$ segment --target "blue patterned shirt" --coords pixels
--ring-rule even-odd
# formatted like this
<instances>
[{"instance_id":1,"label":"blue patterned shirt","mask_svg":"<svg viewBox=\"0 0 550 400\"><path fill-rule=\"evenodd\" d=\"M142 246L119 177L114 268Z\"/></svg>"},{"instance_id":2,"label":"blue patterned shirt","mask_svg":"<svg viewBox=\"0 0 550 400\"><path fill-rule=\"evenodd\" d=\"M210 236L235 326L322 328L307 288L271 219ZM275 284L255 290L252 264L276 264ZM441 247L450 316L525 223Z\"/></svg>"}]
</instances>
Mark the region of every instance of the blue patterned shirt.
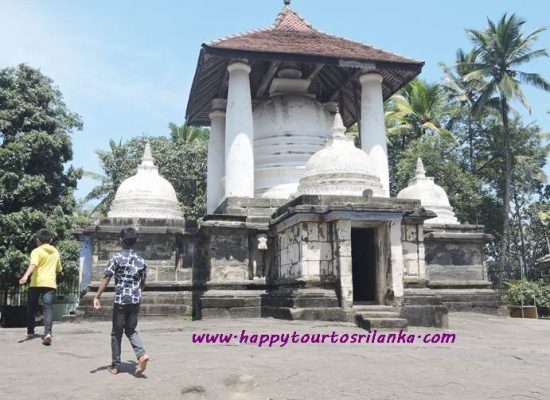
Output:
<instances>
[{"instance_id":1,"label":"blue patterned shirt","mask_svg":"<svg viewBox=\"0 0 550 400\"><path fill-rule=\"evenodd\" d=\"M138 255L131 249L124 250L112 257L109 261L104 273L104 278L115 276L115 289L114 304L139 304L141 300L141 284L145 281L147 272L147 267L143 258Z\"/></svg>"}]
</instances>

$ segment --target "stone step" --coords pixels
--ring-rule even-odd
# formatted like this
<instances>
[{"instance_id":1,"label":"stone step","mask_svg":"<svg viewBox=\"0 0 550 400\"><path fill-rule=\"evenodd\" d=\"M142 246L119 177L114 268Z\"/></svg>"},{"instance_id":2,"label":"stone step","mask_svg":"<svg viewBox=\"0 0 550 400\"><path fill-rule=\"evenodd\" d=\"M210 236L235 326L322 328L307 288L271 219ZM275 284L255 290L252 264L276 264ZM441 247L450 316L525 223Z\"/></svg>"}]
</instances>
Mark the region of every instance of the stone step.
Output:
<instances>
[{"instance_id":1,"label":"stone step","mask_svg":"<svg viewBox=\"0 0 550 400\"><path fill-rule=\"evenodd\" d=\"M158 304L142 304L139 313L140 318L142 317L146 318L151 317L175 317L192 316L192 307L188 305ZM90 306L79 306L76 313L76 319L93 319L110 320L112 317L113 305L106 305L97 310Z\"/></svg>"},{"instance_id":2,"label":"stone step","mask_svg":"<svg viewBox=\"0 0 550 400\"><path fill-rule=\"evenodd\" d=\"M163 304L186 305L192 304L192 295L188 292L144 292L141 303L142 305L149 304ZM92 306L93 304L94 293L87 293L80 301L80 306ZM104 292L102 295L100 300L102 304L113 304L114 292Z\"/></svg>"},{"instance_id":3,"label":"stone step","mask_svg":"<svg viewBox=\"0 0 550 400\"><path fill-rule=\"evenodd\" d=\"M374 329L381 330L406 330L408 324L406 319L398 318L373 318L363 319L360 315L356 315L356 322L357 326L366 330L370 331Z\"/></svg>"},{"instance_id":4,"label":"stone step","mask_svg":"<svg viewBox=\"0 0 550 400\"><path fill-rule=\"evenodd\" d=\"M278 307L294 308L298 308L339 307L339 300L335 297L315 297L311 296L295 297L287 297L272 296L264 298L264 304L269 306Z\"/></svg>"},{"instance_id":5,"label":"stone step","mask_svg":"<svg viewBox=\"0 0 550 400\"><path fill-rule=\"evenodd\" d=\"M262 309L262 317L270 317L278 319L291 320L307 320L312 321L316 320L325 321L349 321L349 314L339 307L313 308L299 308L277 307L264 306Z\"/></svg>"},{"instance_id":6,"label":"stone step","mask_svg":"<svg viewBox=\"0 0 550 400\"><path fill-rule=\"evenodd\" d=\"M370 311L375 312L396 312L395 308L392 306L383 305L371 304L367 304L363 305L359 304L354 304L353 307L353 311L358 312L366 312Z\"/></svg>"},{"instance_id":7,"label":"stone step","mask_svg":"<svg viewBox=\"0 0 550 400\"><path fill-rule=\"evenodd\" d=\"M377 318L399 318L399 313L394 311L360 311L362 312L357 312L356 315L360 315L364 318L362 319Z\"/></svg>"},{"instance_id":8,"label":"stone step","mask_svg":"<svg viewBox=\"0 0 550 400\"><path fill-rule=\"evenodd\" d=\"M244 307L224 308L203 308L201 311L201 318L204 319L231 318L260 318L262 315L262 309L259 305L254 307Z\"/></svg>"},{"instance_id":9,"label":"stone step","mask_svg":"<svg viewBox=\"0 0 550 400\"><path fill-rule=\"evenodd\" d=\"M489 289L492 287L492 283L489 281L480 280L478 281L469 280L471 281L447 280L431 280L427 282L427 287L434 289Z\"/></svg>"},{"instance_id":10,"label":"stone step","mask_svg":"<svg viewBox=\"0 0 550 400\"><path fill-rule=\"evenodd\" d=\"M257 297L219 297L221 296L212 297L204 296L201 300L202 308L225 308L248 307L254 307L261 306L261 298Z\"/></svg>"}]
</instances>

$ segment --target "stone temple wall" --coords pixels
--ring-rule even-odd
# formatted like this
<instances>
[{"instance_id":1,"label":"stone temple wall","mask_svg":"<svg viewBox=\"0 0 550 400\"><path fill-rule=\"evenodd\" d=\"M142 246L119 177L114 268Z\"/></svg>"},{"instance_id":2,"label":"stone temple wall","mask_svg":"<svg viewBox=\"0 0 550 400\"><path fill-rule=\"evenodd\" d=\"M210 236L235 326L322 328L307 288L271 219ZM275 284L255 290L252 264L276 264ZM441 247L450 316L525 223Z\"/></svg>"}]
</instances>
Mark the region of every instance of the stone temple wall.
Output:
<instances>
[{"instance_id":1,"label":"stone temple wall","mask_svg":"<svg viewBox=\"0 0 550 400\"><path fill-rule=\"evenodd\" d=\"M403 273L405 277L412 277L425 278L425 255L424 240L423 225L414 224L416 225L403 224L401 227L401 237L403 252Z\"/></svg>"},{"instance_id":2,"label":"stone temple wall","mask_svg":"<svg viewBox=\"0 0 550 400\"><path fill-rule=\"evenodd\" d=\"M431 281L487 281L487 276L484 251L485 244L492 236L483 233L483 227L467 225L435 225L431 226L427 225L425 239L426 255L426 277Z\"/></svg>"},{"instance_id":3,"label":"stone temple wall","mask_svg":"<svg viewBox=\"0 0 550 400\"><path fill-rule=\"evenodd\" d=\"M136 252L147 261L148 273L147 279L148 283L161 282L190 281L192 277L192 272L194 263L195 243L191 237L174 234L140 233L138 242L135 247ZM94 233L93 238L93 246L91 267L92 271L92 281L98 281L103 278L104 270L110 258L122 250L118 242L118 233Z\"/></svg>"},{"instance_id":4,"label":"stone temple wall","mask_svg":"<svg viewBox=\"0 0 550 400\"><path fill-rule=\"evenodd\" d=\"M245 281L249 279L250 274L249 267L250 261L248 233L246 229L218 228L210 231L208 238L204 244L208 247L208 260L204 260L209 264L209 280L217 282Z\"/></svg>"},{"instance_id":5,"label":"stone temple wall","mask_svg":"<svg viewBox=\"0 0 550 400\"><path fill-rule=\"evenodd\" d=\"M308 222L301 222L285 228L278 233L277 238L278 256L275 260L278 280L285 281L300 278L304 280L321 281L329 277L334 278L334 268L332 238L332 224L328 223Z\"/></svg>"}]
</instances>

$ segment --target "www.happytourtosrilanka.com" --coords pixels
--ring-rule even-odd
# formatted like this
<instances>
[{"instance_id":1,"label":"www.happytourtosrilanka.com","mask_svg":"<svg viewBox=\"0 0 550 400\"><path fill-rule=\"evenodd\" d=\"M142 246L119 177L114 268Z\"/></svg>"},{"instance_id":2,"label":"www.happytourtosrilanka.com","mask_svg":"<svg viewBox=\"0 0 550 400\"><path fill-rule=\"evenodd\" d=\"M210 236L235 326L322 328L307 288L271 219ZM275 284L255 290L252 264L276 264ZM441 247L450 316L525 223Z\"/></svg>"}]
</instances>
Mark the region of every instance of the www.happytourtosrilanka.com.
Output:
<instances>
[{"instance_id":1,"label":"www.happytourtosrilanka.com","mask_svg":"<svg viewBox=\"0 0 550 400\"><path fill-rule=\"evenodd\" d=\"M397 333L393 332L379 332L375 329L366 333L353 333L349 334L345 333L340 334L333 331L329 334L323 334L319 333L311 334L306 333L302 334L293 331L293 333L269 334L247 334L246 330L242 330L240 335L229 333L211 333L192 334L192 342L195 344L227 344L232 342L236 342L240 344L251 344L260 347L264 346L271 347L275 346L283 347L290 343L295 344L360 344L364 343L379 344L412 344L416 343L433 344L451 344L455 342L456 338L456 334L447 332L418 334L411 333L407 333L401 330Z\"/></svg>"}]
</instances>

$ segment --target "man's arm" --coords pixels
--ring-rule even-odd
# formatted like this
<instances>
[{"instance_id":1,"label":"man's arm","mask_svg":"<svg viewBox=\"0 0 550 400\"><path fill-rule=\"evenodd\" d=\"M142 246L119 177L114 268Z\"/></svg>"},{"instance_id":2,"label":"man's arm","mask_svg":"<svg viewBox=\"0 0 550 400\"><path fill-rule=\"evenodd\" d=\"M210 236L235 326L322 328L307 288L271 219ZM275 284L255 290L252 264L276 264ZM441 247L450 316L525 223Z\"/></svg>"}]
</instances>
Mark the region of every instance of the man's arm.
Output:
<instances>
[{"instance_id":1,"label":"man's arm","mask_svg":"<svg viewBox=\"0 0 550 400\"><path fill-rule=\"evenodd\" d=\"M29 277L33 272L35 270L36 266L35 264L30 264L27 270L20 280L19 281L20 284L22 285L26 283Z\"/></svg>"},{"instance_id":2,"label":"man's arm","mask_svg":"<svg viewBox=\"0 0 550 400\"><path fill-rule=\"evenodd\" d=\"M103 278L96 294L94 297L94 308L97 309L101 308L101 305L99 299L102 294L105 290L109 283L111 278L110 276Z\"/></svg>"}]
</instances>

